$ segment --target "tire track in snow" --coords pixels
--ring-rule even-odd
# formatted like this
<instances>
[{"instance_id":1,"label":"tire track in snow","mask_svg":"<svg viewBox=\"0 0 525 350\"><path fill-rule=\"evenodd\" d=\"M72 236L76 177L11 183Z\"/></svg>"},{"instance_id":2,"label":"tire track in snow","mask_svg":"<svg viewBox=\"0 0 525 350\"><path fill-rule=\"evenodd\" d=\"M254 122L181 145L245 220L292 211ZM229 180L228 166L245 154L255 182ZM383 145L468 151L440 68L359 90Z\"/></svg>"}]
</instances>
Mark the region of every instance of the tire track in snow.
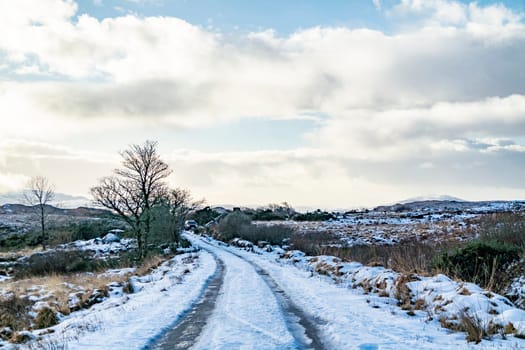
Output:
<instances>
[{"instance_id":1,"label":"tire track in snow","mask_svg":"<svg viewBox=\"0 0 525 350\"><path fill-rule=\"evenodd\" d=\"M230 251L228 252L240 258L244 261L252 265L256 273L259 274L270 288L282 307L290 327L290 330L296 340L299 344L301 349L325 350L325 348L319 334L317 323L305 314L303 310L293 303L283 290L279 286L275 280L263 269L255 263L247 260L240 255Z\"/></svg>"},{"instance_id":2,"label":"tire track in snow","mask_svg":"<svg viewBox=\"0 0 525 350\"><path fill-rule=\"evenodd\" d=\"M207 322L215 307L217 298L224 280L225 268L224 263L215 254L211 253L215 259L217 264L217 270L198 300L175 327L169 330L150 347L147 349L156 350L182 350L191 348L195 343Z\"/></svg>"},{"instance_id":3,"label":"tire track in snow","mask_svg":"<svg viewBox=\"0 0 525 350\"><path fill-rule=\"evenodd\" d=\"M317 323L307 316L302 309L295 305L269 274L257 265L251 263L254 267L257 273L262 277L272 290L276 296L284 310L291 327L290 329L295 338L300 344L302 349L324 350L325 348L320 338Z\"/></svg>"},{"instance_id":4,"label":"tire track in snow","mask_svg":"<svg viewBox=\"0 0 525 350\"><path fill-rule=\"evenodd\" d=\"M325 348L319 334L318 325L312 318L307 316L304 311L294 304L291 300L279 286L276 282L266 271L256 264L247 260L242 256L235 253L210 244L204 240L198 240L199 246L213 254L213 250L217 249L226 254L230 254L240 259L245 263L249 264L255 273L259 275L274 297L279 305L284 316L287 327L294 339L296 344L299 349L305 349L324 350Z\"/></svg>"}]
</instances>

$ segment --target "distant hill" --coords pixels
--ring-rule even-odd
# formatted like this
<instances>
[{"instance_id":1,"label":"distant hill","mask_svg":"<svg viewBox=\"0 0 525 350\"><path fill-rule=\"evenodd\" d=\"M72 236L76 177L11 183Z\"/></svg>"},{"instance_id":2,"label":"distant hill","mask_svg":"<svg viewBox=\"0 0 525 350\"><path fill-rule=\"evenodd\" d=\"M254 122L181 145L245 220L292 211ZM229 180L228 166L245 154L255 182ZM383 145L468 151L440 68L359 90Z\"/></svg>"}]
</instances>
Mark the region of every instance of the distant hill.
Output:
<instances>
[{"instance_id":1,"label":"distant hill","mask_svg":"<svg viewBox=\"0 0 525 350\"><path fill-rule=\"evenodd\" d=\"M57 207L64 208L92 207L94 207L92 200L82 196L74 196L62 193L55 193L55 198L50 204ZM27 204L24 199L24 195L22 191L18 192L12 192L8 193L0 194L0 205L7 204Z\"/></svg>"},{"instance_id":2,"label":"distant hill","mask_svg":"<svg viewBox=\"0 0 525 350\"><path fill-rule=\"evenodd\" d=\"M466 200L460 199L460 198L447 195L425 195L427 196L422 196L410 198L399 202L399 204L403 204L410 203L428 201L446 201L463 202L467 202Z\"/></svg>"},{"instance_id":3,"label":"distant hill","mask_svg":"<svg viewBox=\"0 0 525 350\"><path fill-rule=\"evenodd\" d=\"M508 211L521 211L525 210L525 201L483 201L473 202L458 200L422 200L419 201L399 203L392 205L379 206L373 209L374 211L383 212L460 212L483 213L488 213Z\"/></svg>"},{"instance_id":4,"label":"distant hill","mask_svg":"<svg viewBox=\"0 0 525 350\"><path fill-rule=\"evenodd\" d=\"M77 217L92 217L96 218L107 217L113 217L113 214L109 210L103 209L85 207L69 208L58 208L54 206L48 205L47 208L47 213L50 215L55 215ZM4 204L0 206L0 215L14 215L33 214L35 210L34 207L21 204Z\"/></svg>"}]
</instances>

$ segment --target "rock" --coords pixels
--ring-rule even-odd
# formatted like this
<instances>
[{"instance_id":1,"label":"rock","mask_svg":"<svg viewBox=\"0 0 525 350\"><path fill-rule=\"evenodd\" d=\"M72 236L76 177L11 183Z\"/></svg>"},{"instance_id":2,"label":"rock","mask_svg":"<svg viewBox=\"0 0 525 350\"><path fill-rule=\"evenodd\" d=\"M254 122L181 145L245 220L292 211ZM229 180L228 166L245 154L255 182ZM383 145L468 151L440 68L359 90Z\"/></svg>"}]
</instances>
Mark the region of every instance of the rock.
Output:
<instances>
[{"instance_id":1,"label":"rock","mask_svg":"<svg viewBox=\"0 0 525 350\"><path fill-rule=\"evenodd\" d=\"M120 242L120 237L113 233L109 233L103 237L102 240L103 242L107 244L109 243Z\"/></svg>"},{"instance_id":2,"label":"rock","mask_svg":"<svg viewBox=\"0 0 525 350\"><path fill-rule=\"evenodd\" d=\"M268 245L269 245L269 242L262 240L257 242L257 246L262 249L263 248Z\"/></svg>"},{"instance_id":3,"label":"rock","mask_svg":"<svg viewBox=\"0 0 525 350\"><path fill-rule=\"evenodd\" d=\"M9 340L13 335L13 333L12 329L8 327L4 327L3 329L0 329L0 339L4 340L5 341Z\"/></svg>"}]
</instances>

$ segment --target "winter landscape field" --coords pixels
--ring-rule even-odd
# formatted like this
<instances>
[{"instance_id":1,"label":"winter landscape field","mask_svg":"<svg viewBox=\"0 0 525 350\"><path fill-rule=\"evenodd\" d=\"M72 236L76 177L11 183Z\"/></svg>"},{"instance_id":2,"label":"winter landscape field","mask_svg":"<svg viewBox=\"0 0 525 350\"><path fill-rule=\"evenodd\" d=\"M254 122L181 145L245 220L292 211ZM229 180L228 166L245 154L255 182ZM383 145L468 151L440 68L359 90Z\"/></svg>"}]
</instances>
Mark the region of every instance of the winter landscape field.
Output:
<instances>
[{"instance_id":1,"label":"winter landscape field","mask_svg":"<svg viewBox=\"0 0 525 350\"><path fill-rule=\"evenodd\" d=\"M515 0L0 0L0 350L87 350L272 350L525 349L525 1Z\"/></svg>"},{"instance_id":2,"label":"winter landscape field","mask_svg":"<svg viewBox=\"0 0 525 350\"><path fill-rule=\"evenodd\" d=\"M1 256L0 283L3 330L0 334L4 348L57 349L175 349L184 348L207 349L256 348L295 349L441 349L445 348L484 349L521 349L525 343L525 274L522 257L498 266L491 260L489 274L504 275L491 282L481 278L477 284L430 269L425 271L421 254L426 244L443 253L443 241L448 240L456 250L471 245L488 232L492 217L500 217L501 238L511 230L514 238L523 240L523 202L470 203L451 201L423 201L403 205L402 212L396 206L329 214L334 218L321 221L299 221L287 219L238 223L255 213L249 209L204 208L194 212L195 217L211 211L215 213L217 223L182 233L186 248L158 247L142 263L126 260L137 247L135 239L122 237L126 229L114 229L94 238L58 244L44 252L34 249L4 251ZM3 204L0 219L3 227L19 227L20 222L31 222L29 207ZM60 219L50 217L50 234L71 228L69 222L82 220L76 215L90 210L64 210ZM370 261L359 262L329 254L352 256L352 248L379 249ZM262 235L259 239L223 238L231 227L246 237L253 233ZM92 210L90 221L108 219L110 212ZM274 207L272 212L278 217L284 207ZM379 262L387 255L398 262ZM432 222L435 230L430 232L424 222ZM360 259L369 257L356 250L354 254ZM502 228L502 224L512 225L516 229ZM259 213L269 213L269 209L257 209ZM270 243L275 238L282 240L280 244ZM309 248L308 254L297 248ZM283 239L280 234L293 235ZM389 263L399 269L387 268Z\"/></svg>"}]
</instances>

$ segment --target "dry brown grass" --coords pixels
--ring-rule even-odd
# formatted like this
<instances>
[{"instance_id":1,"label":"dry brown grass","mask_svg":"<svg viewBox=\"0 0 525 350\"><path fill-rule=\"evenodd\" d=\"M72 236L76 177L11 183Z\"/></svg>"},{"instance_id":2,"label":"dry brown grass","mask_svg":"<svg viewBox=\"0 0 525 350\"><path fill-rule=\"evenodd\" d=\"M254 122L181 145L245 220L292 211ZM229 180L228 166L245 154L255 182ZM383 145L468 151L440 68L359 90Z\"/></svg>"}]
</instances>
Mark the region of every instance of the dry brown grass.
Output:
<instances>
[{"instance_id":1,"label":"dry brown grass","mask_svg":"<svg viewBox=\"0 0 525 350\"><path fill-rule=\"evenodd\" d=\"M414 304L414 309L417 310L425 310L427 309L427 305L425 301L426 300L421 299L417 299Z\"/></svg>"},{"instance_id":2,"label":"dry brown grass","mask_svg":"<svg viewBox=\"0 0 525 350\"><path fill-rule=\"evenodd\" d=\"M168 259L168 258L156 255L155 256L149 257L143 261L143 263L138 267L137 268L135 273L140 276L146 275L158 267L164 262Z\"/></svg>"},{"instance_id":3,"label":"dry brown grass","mask_svg":"<svg viewBox=\"0 0 525 350\"><path fill-rule=\"evenodd\" d=\"M516 331L513 325L510 323L505 327L490 322L487 324L481 319L473 315L470 315L463 311L458 318L447 318L443 315L439 320L442 327L455 331L466 332L466 340L469 342L479 343L484 339L488 339L495 334L499 334L503 336L514 333Z\"/></svg>"},{"instance_id":4,"label":"dry brown grass","mask_svg":"<svg viewBox=\"0 0 525 350\"><path fill-rule=\"evenodd\" d=\"M66 315L73 311L89 307L103 300L108 296L110 290L108 285L116 283L123 287L124 292L132 292L129 283L130 273L119 275L84 273L60 275L55 274L44 277L36 277L7 281L2 284L2 293L7 296L0 298L0 328L9 326L12 332L0 332L0 338L15 343L25 343L28 339L21 331L33 328L46 328L53 325L56 320L56 315L60 313ZM151 258L140 269L141 273L146 273L161 263L165 259ZM39 310L34 310L35 300L44 302L49 306ZM77 302L73 305L70 299L72 295L76 296Z\"/></svg>"},{"instance_id":5,"label":"dry brown grass","mask_svg":"<svg viewBox=\"0 0 525 350\"><path fill-rule=\"evenodd\" d=\"M398 301L399 306L404 310L412 309L412 295L410 289L407 284L407 283L411 282L415 280L413 276L405 274L400 274L395 283L395 296Z\"/></svg>"},{"instance_id":6,"label":"dry brown grass","mask_svg":"<svg viewBox=\"0 0 525 350\"><path fill-rule=\"evenodd\" d=\"M119 283L124 287L128 281L129 275L114 275L110 276L102 274L97 275L89 273L78 273L80 274L58 275L52 275L45 277L35 277L27 279L11 281L4 284L4 291L18 297L32 297L47 303L53 311L66 315L72 312L70 302L70 295L74 294L78 297L79 301L78 305L73 305L73 309L87 308L100 300L99 296L108 294L108 289L107 285L113 282Z\"/></svg>"},{"instance_id":7,"label":"dry brown grass","mask_svg":"<svg viewBox=\"0 0 525 350\"><path fill-rule=\"evenodd\" d=\"M460 324L463 331L467 332L467 341L472 342L479 343L486 336L488 336L486 328L482 325L482 321L475 317L463 314L460 320Z\"/></svg>"},{"instance_id":8,"label":"dry brown grass","mask_svg":"<svg viewBox=\"0 0 525 350\"><path fill-rule=\"evenodd\" d=\"M21 297L12 293L8 295L0 298L0 328L8 327L12 330L16 331L24 329L30 325L31 319L29 312L33 303L26 297Z\"/></svg>"}]
</instances>

